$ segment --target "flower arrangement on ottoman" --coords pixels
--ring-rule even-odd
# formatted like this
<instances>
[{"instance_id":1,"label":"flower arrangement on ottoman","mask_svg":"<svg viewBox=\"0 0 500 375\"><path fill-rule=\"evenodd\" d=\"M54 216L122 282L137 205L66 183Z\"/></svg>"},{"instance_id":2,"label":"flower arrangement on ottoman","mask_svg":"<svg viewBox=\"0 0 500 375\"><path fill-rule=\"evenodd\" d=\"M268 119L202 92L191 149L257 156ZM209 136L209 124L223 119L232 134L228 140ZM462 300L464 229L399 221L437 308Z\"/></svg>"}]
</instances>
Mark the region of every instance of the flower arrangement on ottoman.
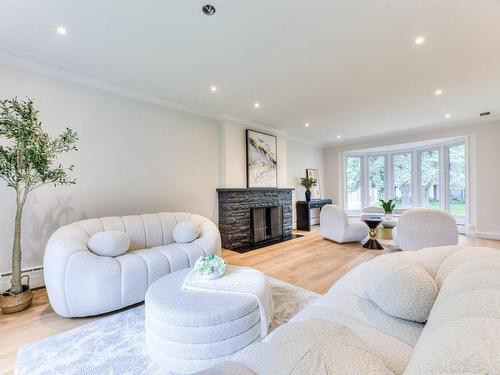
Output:
<instances>
[{"instance_id":1,"label":"flower arrangement on ottoman","mask_svg":"<svg viewBox=\"0 0 500 375\"><path fill-rule=\"evenodd\" d=\"M226 262L220 257L216 255L212 254L207 256L199 258L196 262L194 266L194 270L197 276L202 279L211 280L221 277L226 271Z\"/></svg>"}]
</instances>

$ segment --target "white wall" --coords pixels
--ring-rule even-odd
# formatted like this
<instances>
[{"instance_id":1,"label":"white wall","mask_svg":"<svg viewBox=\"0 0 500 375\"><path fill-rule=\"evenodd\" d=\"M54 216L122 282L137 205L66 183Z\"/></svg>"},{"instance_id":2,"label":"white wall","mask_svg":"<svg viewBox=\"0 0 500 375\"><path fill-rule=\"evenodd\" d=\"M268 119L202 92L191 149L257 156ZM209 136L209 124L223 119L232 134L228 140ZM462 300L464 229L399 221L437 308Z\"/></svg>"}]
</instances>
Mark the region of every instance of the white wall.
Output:
<instances>
[{"instance_id":1,"label":"white wall","mask_svg":"<svg viewBox=\"0 0 500 375\"><path fill-rule=\"evenodd\" d=\"M195 212L215 220L219 165L219 123L91 88L5 65L0 65L0 97L4 99L16 96L23 98L27 96L33 97L46 130L54 137L66 127L71 127L79 133L78 151L65 156L63 162L75 164L76 185L69 187L44 186L30 197L25 212L23 224L23 267L39 266L42 262L43 250L47 239L56 228L66 223L85 218L179 210ZM15 210L14 193L0 179L0 272L10 272L11 252Z\"/></svg>"},{"instance_id":2,"label":"white wall","mask_svg":"<svg viewBox=\"0 0 500 375\"><path fill-rule=\"evenodd\" d=\"M288 187L287 172L287 159L288 155L287 146L287 138L282 134L275 132L271 129L265 129L250 125L239 123L235 121L223 120L220 125L220 172L220 186L228 188L247 188L246 173L246 129L252 129L277 136L277 151L278 187Z\"/></svg>"},{"instance_id":3,"label":"white wall","mask_svg":"<svg viewBox=\"0 0 500 375\"><path fill-rule=\"evenodd\" d=\"M500 142L500 122L481 123L476 125L463 126L451 129L423 133L409 136L385 139L346 146L327 148L324 152L325 159L327 195L342 203L340 184L342 180L340 164L343 152L368 148L437 139L461 136L469 136L471 145L470 149L471 153L469 160L471 183L469 197L471 201L471 215L470 219L473 233L480 237L500 239L500 218L498 214L500 207L500 195L497 190L500 185L500 169L498 165L499 158L498 153Z\"/></svg>"},{"instance_id":4,"label":"white wall","mask_svg":"<svg viewBox=\"0 0 500 375\"><path fill-rule=\"evenodd\" d=\"M295 202L298 200L305 200L305 189L300 184L300 178L305 176L306 172L306 169L318 169L320 174L320 187L322 197L325 197L326 190L325 185L325 181L323 151L321 148L314 146L291 140L288 140L288 144L287 148L288 152L288 186L295 188L293 195L293 226L296 227L296 221Z\"/></svg>"}]
</instances>

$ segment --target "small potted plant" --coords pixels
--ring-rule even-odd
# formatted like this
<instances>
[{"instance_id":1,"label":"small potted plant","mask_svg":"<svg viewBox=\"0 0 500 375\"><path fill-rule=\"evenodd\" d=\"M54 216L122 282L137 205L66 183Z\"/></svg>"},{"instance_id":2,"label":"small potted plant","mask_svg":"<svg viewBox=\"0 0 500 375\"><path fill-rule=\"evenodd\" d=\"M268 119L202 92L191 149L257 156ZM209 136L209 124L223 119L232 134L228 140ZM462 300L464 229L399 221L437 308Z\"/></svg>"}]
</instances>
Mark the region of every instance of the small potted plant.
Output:
<instances>
[{"instance_id":1,"label":"small potted plant","mask_svg":"<svg viewBox=\"0 0 500 375\"><path fill-rule=\"evenodd\" d=\"M31 304L33 296L29 284L29 277L26 284L22 284L21 259L21 227L24 207L29 193L41 186L46 184L63 185L73 184L76 182L67 175L73 170L73 166L65 168L57 162L57 157L61 154L76 149L77 133L68 128L56 138L51 138L43 130L32 100L19 101L15 98L10 100L0 100L0 142L0 166L0 179L4 180L7 186L15 190L16 210L14 225L14 234L12 258L12 270L11 287L0 295L0 307L3 313L14 313L28 308Z\"/></svg>"},{"instance_id":2,"label":"small potted plant","mask_svg":"<svg viewBox=\"0 0 500 375\"><path fill-rule=\"evenodd\" d=\"M226 268L226 264L225 260L220 257L212 254L208 256L201 257L195 262L194 269L196 275L201 279L208 280L212 280L216 279L220 277L225 274Z\"/></svg>"},{"instance_id":3,"label":"small potted plant","mask_svg":"<svg viewBox=\"0 0 500 375\"><path fill-rule=\"evenodd\" d=\"M381 201L381 206L384 210L385 214L385 219L390 220L392 219L392 214L395 207L395 203L393 203L393 199L390 199L386 201L382 199L379 199L380 203Z\"/></svg>"},{"instance_id":4,"label":"small potted plant","mask_svg":"<svg viewBox=\"0 0 500 375\"><path fill-rule=\"evenodd\" d=\"M310 201L311 199L311 193L310 189L315 186L317 185L317 181L315 178L311 177L302 177L300 180L300 185L304 187L306 189L305 193L306 199L306 201Z\"/></svg>"}]
</instances>

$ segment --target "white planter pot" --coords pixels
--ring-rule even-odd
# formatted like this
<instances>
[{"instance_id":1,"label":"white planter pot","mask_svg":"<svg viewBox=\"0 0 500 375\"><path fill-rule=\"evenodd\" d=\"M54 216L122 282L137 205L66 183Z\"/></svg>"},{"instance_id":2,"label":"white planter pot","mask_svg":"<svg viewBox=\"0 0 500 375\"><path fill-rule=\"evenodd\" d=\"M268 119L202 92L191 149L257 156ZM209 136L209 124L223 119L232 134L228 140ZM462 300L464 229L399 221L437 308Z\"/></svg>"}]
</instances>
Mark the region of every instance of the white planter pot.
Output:
<instances>
[{"instance_id":1,"label":"white planter pot","mask_svg":"<svg viewBox=\"0 0 500 375\"><path fill-rule=\"evenodd\" d=\"M384 219L387 220L392 220L393 216L392 212L391 214L387 214L387 213L384 215Z\"/></svg>"}]
</instances>

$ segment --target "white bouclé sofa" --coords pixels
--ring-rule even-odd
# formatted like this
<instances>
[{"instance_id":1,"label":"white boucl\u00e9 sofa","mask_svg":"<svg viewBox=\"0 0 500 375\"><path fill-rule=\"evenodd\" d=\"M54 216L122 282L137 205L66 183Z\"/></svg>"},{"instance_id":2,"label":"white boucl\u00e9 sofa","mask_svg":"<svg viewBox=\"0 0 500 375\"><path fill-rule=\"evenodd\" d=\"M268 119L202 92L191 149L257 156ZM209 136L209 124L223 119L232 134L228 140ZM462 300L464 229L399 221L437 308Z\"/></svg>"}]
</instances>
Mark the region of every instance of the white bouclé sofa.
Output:
<instances>
[{"instance_id":1,"label":"white boucl\u00e9 sofa","mask_svg":"<svg viewBox=\"0 0 500 375\"><path fill-rule=\"evenodd\" d=\"M50 302L55 312L63 317L82 317L100 314L119 309L143 301L149 285L161 277L173 272L193 266L198 257L213 254L220 255L221 247L220 234L215 224L207 218L192 213L159 213L151 214L83 220L59 228L49 239L44 256L44 278ZM95 234L103 231L118 231L125 232L130 240L129 250L122 255L113 257L97 255L89 250L88 245L89 239ZM192 222L198 226L199 237L190 243L174 243L173 232L176 225L182 222Z\"/></svg>"},{"instance_id":2,"label":"white boucl\u00e9 sofa","mask_svg":"<svg viewBox=\"0 0 500 375\"><path fill-rule=\"evenodd\" d=\"M325 374L330 373L355 374L403 374L410 375L433 374L500 374L500 250L489 248L457 246L427 248L416 251L394 253L380 256L355 268L334 284L328 292L269 335L260 343L253 344L233 356L230 362L222 363L200 373L204 375L250 375ZM398 313L423 312L425 323L397 317L386 312L387 304L393 304ZM425 296L433 296L425 309L423 301Z\"/></svg>"}]
</instances>

